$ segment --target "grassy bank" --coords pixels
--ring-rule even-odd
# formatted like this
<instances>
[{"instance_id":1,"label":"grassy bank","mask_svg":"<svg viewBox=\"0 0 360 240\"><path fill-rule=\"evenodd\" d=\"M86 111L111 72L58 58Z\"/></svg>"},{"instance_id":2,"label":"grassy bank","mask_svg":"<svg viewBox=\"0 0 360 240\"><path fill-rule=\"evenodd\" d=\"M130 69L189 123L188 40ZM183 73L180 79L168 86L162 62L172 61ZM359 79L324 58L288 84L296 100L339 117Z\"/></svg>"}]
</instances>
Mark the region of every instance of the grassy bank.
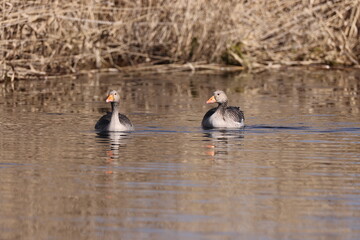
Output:
<instances>
[{"instance_id":1,"label":"grassy bank","mask_svg":"<svg viewBox=\"0 0 360 240\"><path fill-rule=\"evenodd\" d=\"M271 0L245 1L202 0L194 1L187 0L171 1L146 0L134 1L127 0L91 1L38 0L28 1L12 0L14 1L2 1L1 6L1 79L25 78L49 75L58 75L92 69L112 68L120 70L125 70L132 66L139 66L147 68L161 64L171 64L181 69L195 69L199 66L204 67L208 64L231 64L250 69L288 65L302 65L317 64L359 66L360 58L360 0L325 1L321 0L291 0L287 1ZM208 65L217 68L218 65Z\"/></svg>"}]
</instances>

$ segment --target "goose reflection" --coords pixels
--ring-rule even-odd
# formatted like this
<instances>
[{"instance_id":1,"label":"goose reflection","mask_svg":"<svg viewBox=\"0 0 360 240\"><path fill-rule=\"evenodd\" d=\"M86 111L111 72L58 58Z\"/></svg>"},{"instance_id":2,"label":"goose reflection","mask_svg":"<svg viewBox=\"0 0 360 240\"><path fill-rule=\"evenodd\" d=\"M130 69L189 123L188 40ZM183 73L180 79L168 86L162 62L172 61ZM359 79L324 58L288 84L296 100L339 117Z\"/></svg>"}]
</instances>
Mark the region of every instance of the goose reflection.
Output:
<instances>
[{"instance_id":1,"label":"goose reflection","mask_svg":"<svg viewBox=\"0 0 360 240\"><path fill-rule=\"evenodd\" d=\"M126 147L127 143L130 138L130 133L128 132L101 132L96 134L99 141L100 142L109 144L109 148L107 148L106 153L107 157L107 162L111 162L116 159L120 157L121 150Z\"/></svg>"},{"instance_id":2,"label":"goose reflection","mask_svg":"<svg viewBox=\"0 0 360 240\"><path fill-rule=\"evenodd\" d=\"M212 130L204 132L204 141L208 143L205 146L206 149L205 154L214 158L214 160L226 160L228 155L230 151L239 150L242 146L242 141L244 137L244 130Z\"/></svg>"}]
</instances>

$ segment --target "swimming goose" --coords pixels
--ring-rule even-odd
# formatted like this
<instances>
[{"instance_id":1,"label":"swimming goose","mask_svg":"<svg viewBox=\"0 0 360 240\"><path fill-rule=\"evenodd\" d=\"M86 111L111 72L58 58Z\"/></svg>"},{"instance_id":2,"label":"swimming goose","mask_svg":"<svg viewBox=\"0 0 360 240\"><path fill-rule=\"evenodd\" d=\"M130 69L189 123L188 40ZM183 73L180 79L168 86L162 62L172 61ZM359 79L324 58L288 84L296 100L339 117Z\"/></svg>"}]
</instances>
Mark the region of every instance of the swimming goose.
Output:
<instances>
[{"instance_id":1,"label":"swimming goose","mask_svg":"<svg viewBox=\"0 0 360 240\"><path fill-rule=\"evenodd\" d=\"M106 102L110 102L111 104L112 112L109 112L103 116L99 119L95 126L95 129L101 131L131 131L135 130L130 120L124 115L119 113L118 107L120 99L120 97L117 91L113 90L111 91L110 91L106 100Z\"/></svg>"},{"instance_id":2,"label":"swimming goose","mask_svg":"<svg viewBox=\"0 0 360 240\"><path fill-rule=\"evenodd\" d=\"M216 90L211 98L206 102L207 104L214 103L218 103L218 106L209 110L203 118L202 122L202 126L204 129L219 128L240 128L244 127L244 115L243 111L241 111L239 107L227 106L228 102L228 98L224 92L220 90Z\"/></svg>"}]
</instances>

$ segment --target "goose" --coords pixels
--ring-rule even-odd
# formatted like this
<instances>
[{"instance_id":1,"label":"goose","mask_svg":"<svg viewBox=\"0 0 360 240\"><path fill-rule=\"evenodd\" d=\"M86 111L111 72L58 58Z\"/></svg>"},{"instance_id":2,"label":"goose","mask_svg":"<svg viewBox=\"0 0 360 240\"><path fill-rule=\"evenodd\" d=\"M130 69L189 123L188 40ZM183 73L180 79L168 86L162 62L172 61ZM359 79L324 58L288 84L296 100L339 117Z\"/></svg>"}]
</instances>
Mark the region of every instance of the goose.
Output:
<instances>
[{"instance_id":1,"label":"goose","mask_svg":"<svg viewBox=\"0 0 360 240\"><path fill-rule=\"evenodd\" d=\"M101 117L97 122L95 126L95 129L102 132L105 131L133 131L134 129L133 125L129 119L124 115L119 113L118 107L120 99L120 97L117 91L113 90L111 90L108 95L106 102L110 102L111 104L112 112L109 112Z\"/></svg>"},{"instance_id":2,"label":"goose","mask_svg":"<svg viewBox=\"0 0 360 240\"><path fill-rule=\"evenodd\" d=\"M244 127L244 120L245 120L243 111L238 107L228 106L228 99L224 91L218 90L213 93L213 96L205 103L209 104L214 103L218 103L218 106L209 110L204 116L202 122L202 126L204 129L221 128L231 128L235 129Z\"/></svg>"}]
</instances>

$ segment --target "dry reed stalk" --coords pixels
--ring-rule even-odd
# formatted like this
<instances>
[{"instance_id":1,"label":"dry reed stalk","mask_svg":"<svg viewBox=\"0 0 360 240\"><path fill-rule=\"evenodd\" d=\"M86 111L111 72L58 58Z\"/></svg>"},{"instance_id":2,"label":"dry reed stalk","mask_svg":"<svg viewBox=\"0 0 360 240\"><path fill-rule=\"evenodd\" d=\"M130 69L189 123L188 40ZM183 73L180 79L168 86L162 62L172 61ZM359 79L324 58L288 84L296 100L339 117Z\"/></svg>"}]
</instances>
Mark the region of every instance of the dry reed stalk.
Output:
<instances>
[{"instance_id":1,"label":"dry reed stalk","mask_svg":"<svg viewBox=\"0 0 360 240\"><path fill-rule=\"evenodd\" d=\"M291 0L287 1L271 0L245 1L224 0L172 1L168 0L156 1L141 0L136 2L128 0L119 1L51 0L37 0L27 1L13 0L0 3L1 13L1 21L0 44L2 56L1 65L1 79L7 79L33 77L74 73L89 69L115 68L119 70L128 70L133 66L139 65L141 70L146 66L168 64L167 68L156 66L151 69L164 69L169 72L170 67L185 69L188 62L224 63L233 64L252 69L283 65L321 64L359 66L360 56L359 32L360 26L360 0L327 1L323 0Z\"/></svg>"}]
</instances>

